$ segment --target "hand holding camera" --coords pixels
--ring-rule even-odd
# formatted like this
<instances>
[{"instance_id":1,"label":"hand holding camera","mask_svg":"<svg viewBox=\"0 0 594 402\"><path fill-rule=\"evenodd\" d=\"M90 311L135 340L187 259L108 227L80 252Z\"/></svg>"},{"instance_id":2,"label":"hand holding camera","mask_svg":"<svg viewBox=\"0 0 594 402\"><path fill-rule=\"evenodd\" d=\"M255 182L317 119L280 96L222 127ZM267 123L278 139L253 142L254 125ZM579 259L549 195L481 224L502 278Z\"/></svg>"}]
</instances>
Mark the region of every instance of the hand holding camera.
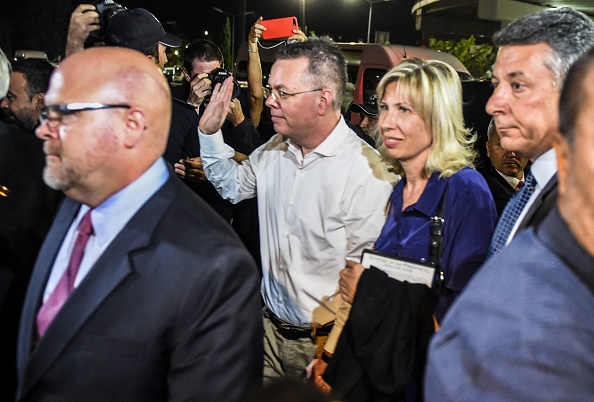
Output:
<instances>
[{"instance_id":1,"label":"hand holding camera","mask_svg":"<svg viewBox=\"0 0 594 402\"><path fill-rule=\"evenodd\" d=\"M80 4L71 15L67 37L66 52L66 57L84 49L84 44L91 33L100 29L100 21L99 16L94 5L88 4Z\"/></svg>"},{"instance_id":2,"label":"hand holding camera","mask_svg":"<svg viewBox=\"0 0 594 402\"><path fill-rule=\"evenodd\" d=\"M205 97L210 94L211 90L211 84L212 82L209 78L209 74L204 73L202 74L197 74L191 79L190 84L190 92L188 96L187 102L195 107L199 107L203 102Z\"/></svg>"},{"instance_id":3,"label":"hand holding camera","mask_svg":"<svg viewBox=\"0 0 594 402\"><path fill-rule=\"evenodd\" d=\"M197 74L190 80L190 86L191 90L187 102L195 106L196 107L202 104L204 101L209 102L212 89L217 83L222 85L227 77L232 77L231 73L222 68L218 68L208 73ZM231 99L237 98L240 94L240 87L238 82L234 79L232 79L232 83L233 87L231 95Z\"/></svg>"},{"instance_id":4,"label":"hand holding camera","mask_svg":"<svg viewBox=\"0 0 594 402\"><path fill-rule=\"evenodd\" d=\"M84 50L85 43L90 46L103 42L104 40L105 29L112 17L121 11L126 10L126 8L112 0L93 0L88 4L80 4L71 15L68 32L66 47L66 57L77 52Z\"/></svg>"}]
</instances>

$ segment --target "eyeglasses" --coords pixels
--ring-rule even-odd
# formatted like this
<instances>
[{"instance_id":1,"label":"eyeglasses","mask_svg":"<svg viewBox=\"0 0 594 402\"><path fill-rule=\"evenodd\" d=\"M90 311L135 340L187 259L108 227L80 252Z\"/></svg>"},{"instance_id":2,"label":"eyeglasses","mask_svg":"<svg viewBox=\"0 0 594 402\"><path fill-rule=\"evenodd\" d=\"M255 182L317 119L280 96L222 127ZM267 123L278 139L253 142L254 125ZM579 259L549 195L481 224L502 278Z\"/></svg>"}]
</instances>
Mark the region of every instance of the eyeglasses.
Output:
<instances>
[{"instance_id":1,"label":"eyeglasses","mask_svg":"<svg viewBox=\"0 0 594 402\"><path fill-rule=\"evenodd\" d=\"M89 111L105 109L122 108L129 109L132 105L122 104L85 103L72 103L68 104L64 104L48 105L42 108L40 114L40 119L41 123L47 122L50 128L54 129L64 123L64 118L72 115L78 112L85 111Z\"/></svg>"},{"instance_id":2,"label":"eyeglasses","mask_svg":"<svg viewBox=\"0 0 594 402\"><path fill-rule=\"evenodd\" d=\"M314 92L321 91L324 89L322 88L314 89L310 90L292 93L290 93L278 90L273 89L269 86L265 87L271 95L274 101L279 102L293 96L301 94Z\"/></svg>"}]
</instances>

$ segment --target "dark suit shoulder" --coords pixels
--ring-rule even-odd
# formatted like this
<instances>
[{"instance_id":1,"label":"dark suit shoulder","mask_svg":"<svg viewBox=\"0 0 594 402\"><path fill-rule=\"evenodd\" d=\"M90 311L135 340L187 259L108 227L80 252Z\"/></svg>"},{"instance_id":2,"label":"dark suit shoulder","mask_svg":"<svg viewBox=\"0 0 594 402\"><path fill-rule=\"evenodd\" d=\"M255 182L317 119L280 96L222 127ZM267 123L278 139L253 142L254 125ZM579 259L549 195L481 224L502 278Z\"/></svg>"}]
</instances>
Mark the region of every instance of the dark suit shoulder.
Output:
<instances>
[{"instance_id":1,"label":"dark suit shoulder","mask_svg":"<svg viewBox=\"0 0 594 402\"><path fill-rule=\"evenodd\" d=\"M510 199L516 192L514 188L491 166L488 170L484 171L483 175L491 192L496 205L498 215L500 215Z\"/></svg>"}]
</instances>

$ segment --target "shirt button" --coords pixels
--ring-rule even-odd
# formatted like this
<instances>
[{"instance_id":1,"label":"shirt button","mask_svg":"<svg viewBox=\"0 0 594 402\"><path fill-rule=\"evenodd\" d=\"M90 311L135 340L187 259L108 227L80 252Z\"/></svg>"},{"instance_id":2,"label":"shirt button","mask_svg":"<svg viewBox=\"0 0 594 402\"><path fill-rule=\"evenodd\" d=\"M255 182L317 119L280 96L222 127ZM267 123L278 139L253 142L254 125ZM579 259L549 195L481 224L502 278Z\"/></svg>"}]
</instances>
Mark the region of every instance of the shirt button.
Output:
<instances>
[{"instance_id":1,"label":"shirt button","mask_svg":"<svg viewBox=\"0 0 594 402\"><path fill-rule=\"evenodd\" d=\"M279 301L279 303L282 303L280 304L284 303L284 299L282 298L280 298Z\"/></svg>"}]
</instances>

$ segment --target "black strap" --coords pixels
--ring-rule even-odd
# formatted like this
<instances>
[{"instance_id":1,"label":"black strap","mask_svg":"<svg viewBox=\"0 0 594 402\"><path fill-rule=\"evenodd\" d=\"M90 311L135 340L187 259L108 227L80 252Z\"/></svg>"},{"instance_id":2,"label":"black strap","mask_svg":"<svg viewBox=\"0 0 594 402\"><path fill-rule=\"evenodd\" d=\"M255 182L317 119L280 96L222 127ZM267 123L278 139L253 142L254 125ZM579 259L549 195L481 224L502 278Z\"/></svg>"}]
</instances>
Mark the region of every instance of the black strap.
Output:
<instances>
[{"instance_id":1,"label":"black strap","mask_svg":"<svg viewBox=\"0 0 594 402\"><path fill-rule=\"evenodd\" d=\"M430 231L429 252L428 259L430 264L438 270L439 274L439 279L436 281L435 288L439 289L443 289L444 276L443 271L440 266L440 261L443 251L443 235L445 219L444 220L445 201L447 190L447 181L446 186L443 192L438 205L436 213L433 217L430 218Z\"/></svg>"}]
</instances>

